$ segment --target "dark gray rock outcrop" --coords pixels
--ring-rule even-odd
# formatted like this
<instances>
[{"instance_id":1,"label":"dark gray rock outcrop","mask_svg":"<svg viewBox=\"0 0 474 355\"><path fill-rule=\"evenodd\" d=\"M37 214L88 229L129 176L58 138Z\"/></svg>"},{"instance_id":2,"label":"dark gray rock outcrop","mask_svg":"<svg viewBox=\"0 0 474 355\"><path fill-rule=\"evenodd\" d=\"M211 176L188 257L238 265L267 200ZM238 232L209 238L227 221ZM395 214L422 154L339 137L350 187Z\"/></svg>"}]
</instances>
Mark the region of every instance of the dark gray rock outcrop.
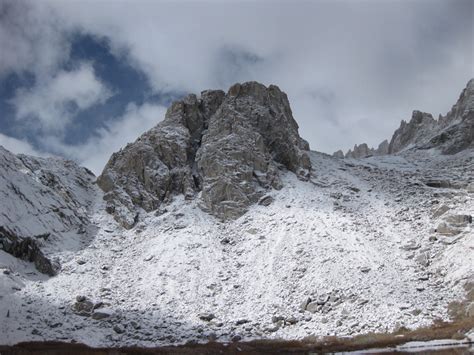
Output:
<instances>
[{"instance_id":1,"label":"dark gray rock outcrop","mask_svg":"<svg viewBox=\"0 0 474 355\"><path fill-rule=\"evenodd\" d=\"M26 261L33 262L37 270L50 276L55 276L60 269L60 265L52 261L45 256L41 250L38 243L34 238L18 236L4 227L0 226L0 249L16 257Z\"/></svg>"},{"instance_id":2,"label":"dark gray rock outcrop","mask_svg":"<svg viewBox=\"0 0 474 355\"><path fill-rule=\"evenodd\" d=\"M287 96L277 87L272 85L268 87L255 82L233 85L227 94L220 90L202 92L200 98L190 95L172 104L162 122L120 151L113 154L97 182L106 193L107 211L113 214L115 219L126 228L131 228L136 223L140 208L149 211L155 210L174 195L181 194L190 199L201 193L200 205L205 210L222 219L236 218L243 214L250 205L258 201L269 188L281 188L279 170L284 167L304 179L308 177L312 165L306 152L309 148L308 143L299 137L297 123L293 118Z\"/></svg>"}]
</instances>

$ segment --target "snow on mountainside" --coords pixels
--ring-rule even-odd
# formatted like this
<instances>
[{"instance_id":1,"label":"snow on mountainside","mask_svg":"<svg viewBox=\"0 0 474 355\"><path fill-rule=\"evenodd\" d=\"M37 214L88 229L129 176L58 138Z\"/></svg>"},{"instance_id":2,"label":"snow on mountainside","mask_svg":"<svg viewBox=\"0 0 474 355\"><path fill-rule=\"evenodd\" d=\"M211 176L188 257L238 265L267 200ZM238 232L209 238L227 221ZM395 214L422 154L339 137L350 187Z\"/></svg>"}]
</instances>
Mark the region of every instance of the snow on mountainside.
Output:
<instances>
[{"instance_id":1,"label":"snow on mountainside","mask_svg":"<svg viewBox=\"0 0 474 355\"><path fill-rule=\"evenodd\" d=\"M35 262L39 270L48 274L56 273L58 266L42 254L67 249L78 249L82 242L86 240L88 232L88 219L87 210L97 189L93 184L95 178L93 174L86 169L79 166L73 162L54 158L37 158L24 155L14 155L0 146L0 191L1 195L0 212L0 248L15 256Z\"/></svg>"},{"instance_id":2,"label":"snow on mountainside","mask_svg":"<svg viewBox=\"0 0 474 355\"><path fill-rule=\"evenodd\" d=\"M339 159L309 150L308 144L301 139L286 96L279 88L252 82L232 86L228 93L206 90L199 98L193 94L171 105L164 121L112 156L98 182L103 191L95 183L93 174L69 161L15 155L0 147L0 345L35 340L72 340L96 346L153 346L194 341L270 338L298 339L310 335L350 335L430 325L435 319L450 319L454 311L474 316L474 235L472 225L474 210L474 151L471 144L457 144L469 138L470 130L453 130L439 141L443 147L463 147L451 156L440 154L439 145L362 159ZM452 114L458 118L445 127L471 124L470 91L466 89ZM463 301L464 308L452 306L454 301ZM358 152L369 149L359 145Z\"/></svg>"},{"instance_id":3,"label":"snow on mountainside","mask_svg":"<svg viewBox=\"0 0 474 355\"><path fill-rule=\"evenodd\" d=\"M345 335L427 325L437 318L448 319L448 304L465 296L465 287L474 281L474 235L471 223L463 217L474 213L474 151L468 150L448 157L429 151L412 151L401 155L346 161L315 152L310 153L313 172L310 181L301 181L291 172L282 173L283 189L267 192L274 199L270 205L252 205L246 214L235 220L222 222L200 209L197 201L178 196L158 215L153 212L147 213L133 229L125 230L107 213L99 192L89 217L97 229L96 237L81 250L59 250L52 255L61 262L62 270L55 278L36 277L25 263L12 258L2 258L3 268L8 267L12 270L0 276L3 297L0 303L0 343L11 343L29 340L74 340L93 345L155 345L196 341L262 338L301 338L308 335ZM442 223L450 232L438 230ZM15 287L15 292L5 292L5 288Z\"/></svg>"}]
</instances>

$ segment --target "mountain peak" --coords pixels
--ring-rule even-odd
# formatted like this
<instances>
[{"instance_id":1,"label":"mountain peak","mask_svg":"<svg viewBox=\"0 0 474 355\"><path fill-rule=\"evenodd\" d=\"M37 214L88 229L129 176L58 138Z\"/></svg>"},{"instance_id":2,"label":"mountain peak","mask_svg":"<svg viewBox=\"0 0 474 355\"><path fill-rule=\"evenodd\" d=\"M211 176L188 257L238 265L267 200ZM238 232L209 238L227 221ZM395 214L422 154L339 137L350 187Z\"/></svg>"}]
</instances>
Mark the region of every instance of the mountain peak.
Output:
<instances>
[{"instance_id":1,"label":"mountain peak","mask_svg":"<svg viewBox=\"0 0 474 355\"><path fill-rule=\"evenodd\" d=\"M298 135L298 126L292 115L287 95L274 85L266 86L256 82L234 84L225 95L221 90L207 90L202 92L200 98L192 94L173 103L168 110L163 121L120 151L113 154L98 180L99 185L106 193L107 209L125 228L131 228L137 221L140 208L146 211L154 210L171 199L173 195L182 194L189 199L199 197L203 209L221 219L236 218L243 214L251 204L255 203L271 188L280 188L282 184L278 171L283 168L290 170L303 179L308 177L311 165L307 152L309 145Z\"/></svg>"},{"instance_id":2,"label":"mountain peak","mask_svg":"<svg viewBox=\"0 0 474 355\"><path fill-rule=\"evenodd\" d=\"M345 157L356 158L361 158L373 155L394 154L407 149L428 149L435 148L440 150L444 154L454 154L466 149L474 147L474 79L470 79L461 93L459 98L456 103L445 116L440 115L437 121L430 113L422 112L418 110L414 110L410 121L402 120L399 127L394 133L388 146L382 143L377 150L363 146L364 144L354 146L354 151L350 150L346 153ZM341 157L340 152L335 152L334 156Z\"/></svg>"}]
</instances>

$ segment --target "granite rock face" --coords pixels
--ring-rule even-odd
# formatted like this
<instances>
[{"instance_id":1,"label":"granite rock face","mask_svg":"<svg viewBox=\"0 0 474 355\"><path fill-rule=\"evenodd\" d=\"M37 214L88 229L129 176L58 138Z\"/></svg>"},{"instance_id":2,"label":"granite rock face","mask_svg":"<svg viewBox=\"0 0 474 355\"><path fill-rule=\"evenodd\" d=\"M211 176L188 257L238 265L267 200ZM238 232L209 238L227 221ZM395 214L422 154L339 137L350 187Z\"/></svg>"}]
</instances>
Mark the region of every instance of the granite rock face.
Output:
<instances>
[{"instance_id":1,"label":"granite rock face","mask_svg":"<svg viewBox=\"0 0 474 355\"><path fill-rule=\"evenodd\" d=\"M173 195L182 194L191 200L200 192L200 206L206 211L222 219L236 218L245 213L248 207L259 200L268 189L282 187L278 172L282 168L290 170L303 179L308 178L311 165L307 152L309 144L299 137L297 123L293 118L287 96L277 87L272 85L268 87L255 82L233 85L226 94L222 91L204 91L198 99L194 94L173 103L167 112L164 121L118 152L113 154L97 182L106 193L107 211L126 228L132 228L137 221L140 208L150 212L170 200Z\"/></svg>"}]
</instances>

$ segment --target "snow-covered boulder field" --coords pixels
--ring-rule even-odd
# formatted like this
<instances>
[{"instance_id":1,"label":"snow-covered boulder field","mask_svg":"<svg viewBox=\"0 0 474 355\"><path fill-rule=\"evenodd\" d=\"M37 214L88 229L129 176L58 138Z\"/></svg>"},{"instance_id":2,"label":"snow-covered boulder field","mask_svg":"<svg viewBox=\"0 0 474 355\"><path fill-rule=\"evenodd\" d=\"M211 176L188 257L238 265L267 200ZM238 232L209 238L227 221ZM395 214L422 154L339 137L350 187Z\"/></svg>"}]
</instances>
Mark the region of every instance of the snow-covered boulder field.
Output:
<instances>
[{"instance_id":1,"label":"snow-covered boulder field","mask_svg":"<svg viewBox=\"0 0 474 355\"><path fill-rule=\"evenodd\" d=\"M363 144L345 158L341 151L334 157L309 150L307 142L300 138L285 92L253 82L233 85L227 94L221 91L204 91L199 98L193 94L171 105L164 121L112 156L98 180L87 170L68 160L15 155L0 147L0 345L29 341L73 341L95 346L153 346L212 341L226 342L259 339L302 339L309 336L346 336L428 326L435 321L474 316L474 234L472 220L474 213L474 155L471 132L473 125L473 80L444 120L435 121L422 115L397 134L397 151L391 155L386 141L376 153ZM414 134L416 122L426 122L422 134ZM452 136L456 149L449 149Z\"/></svg>"},{"instance_id":2,"label":"snow-covered boulder field","mask_svg":"<svg viewBox=\"0 0 474 355\"><path fill-rule=\"evenodd\" d=\"M361 333L390 331L400 327L412 328L430 324L436 319L449 319L449 303L465 298L467 284L474 281L474 235L470 221L457 216L473 215L474 195L472 191L474 152L468 151L449 157L423 151L403 155L377 157L361 160L340 160L315 152L310 154L314 172L309 181L300 181L291 171L282 175L284 189L270 191L267 206L256 204L241 218L223 223L200 209L196 200L187 200L179 196L159 214L149 212L132 230L125 230L105 210L105 203L98 197L88 215L96 230L95 238L82 248L57 250L52 255L63 267L56 277L41 276L30 264L2 252L1 266L0 342L9 344L30 340L73 340L96 346L138 345L153 346L197 341L266 338L298 339L310 335L352 335ZM458 233L450 235L437 231L438 225L454 219L464 221L456 225ZM434 180L449 183L449 187L431 187Z\"/></svg>"}]
</instances>

